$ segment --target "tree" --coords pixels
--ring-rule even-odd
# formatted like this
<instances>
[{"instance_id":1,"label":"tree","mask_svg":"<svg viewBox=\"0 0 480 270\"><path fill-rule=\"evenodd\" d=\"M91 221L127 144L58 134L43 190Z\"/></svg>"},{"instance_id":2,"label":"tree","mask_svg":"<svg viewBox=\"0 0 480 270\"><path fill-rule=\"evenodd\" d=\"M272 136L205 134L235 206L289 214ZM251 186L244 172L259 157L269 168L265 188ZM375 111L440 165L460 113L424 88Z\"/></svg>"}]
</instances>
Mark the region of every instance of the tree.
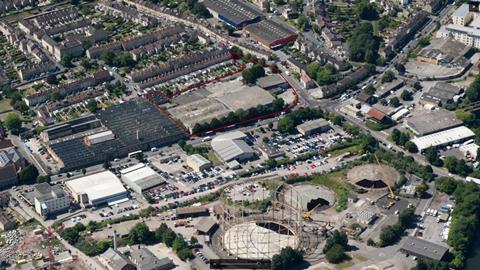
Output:
<instances>
[{"instance_id":1,"label":"tree","mask_svg":"<svg viewBox=\"0 0 480 270\"><path fill-rule=\"evenodd\" d=\"M177 256L183 261L187 261L185 260L190 259L194 258L194 256L191 249L187 248L183 248L177 252Z\"/></svg>"},{"instance_id":2,"label":"tree","mask_svg":"<svg viewBox=\"0 0 480 270\"><path fill-rule=\"evenodd\" d=\"M46 175L48 176L39 175L38 177L37 175L36 182L39 183L45 183L43 182L49 183L51 180L50 176Z\"/></svg>"},{"instance_id":3,"label":"tree","mask_svg":"<svg viewBox=\"0 0 480 270\"><path fill-rule=\"evenodd\" d=\"M80 237L79 232L73 227L69 227L71 228L67 228L61 231L60 236L68 242L69 244L74 245L77 243Z\"/></svg>"},{"instance_id":4,"label":"tree","mask_svg":"<svg viewBox=\"0 0 480 270\"><path fill-rule=\"evenodd\" d=\"M477 76L474 81L470 84L465 92L466 96L467 97L469 101L474 102L480 100L480 75L477 75Z\"/></svg>"},{"instance_id":5,"label":"tree","mask_svg":"<svg viewBox=\"0 0 480 270\"><path fill-rule=\"evenodd\" d=\"M56 75L52 74L48 75L46 78L46 82L51 85L54 85L58 84L58 79L57 81Z\"/></svg>"},{"instance_id":6,"label":"tree","mask_svg":"<svg viewBox=\"0 0 480 270\"><path fill-rule=\"evenodd\" d=\"M169 247L172 247L174 241L176 237L176 236L175 232L168 228L162 236L162 242Z\"/></svg>"},{"instance_id":7,"label":"tree","mask_svg":"<svg viewBox=\"0 0 480 270\"><path fill-rule=\"evenodd\" d=\"M352 33L351 37L347 41L348 48L349 54L349 58L353 61L362 62L366 62L372 64L376 64L377 59L379 58L378 53L380 42L380 38L374 35L373 27L371 23L367 22L362 22L356 27Z\"/></svg>"},{"instance_id":8,"label":"tree","mask_svg":"<svg viewBox=\"0 0 480 270\"><path fill-rule=\"evenodd\" d=\"M151 242L152 238L152 232L151 232L146 224L142 222L135 224L135 226L130 230L128 237L128 241L130 245L141 244L146 244Z\"/></svg>"},{"instance_id":9,"label":"tree","mask_svg":"<svg viewBox=\"0 0 480 270\"><path fill-rule=\"evenodd\" d=\"M49 95L50 101L57 101L61 99L62 98L61 94L57 91L51 91Z\"/></svg>"},{"instance_id":10,"label":"tree","mask_svg":"<svg viewBox=\"0 0 480 270\"><path fill-rule=\"evenodd\" d=\"M67 54L67 55L62 56L61 61L60 60L61 65L62 65L66 67L72 67L72 62L71 64L72 58L71 56Z\"/></svg>"},{"instance_id":11,"label":"tree","mask_svg":"<svg viewBox=\"0 0 480 270\"><path fill-rule=\"evenodd\" d=\"M310 23L308 18L304 15L300 15L297 19L297 24L302 32L310 28Z\"/></svg>"},{"instance_id":12,"label":"tree","mask_svg":"<svg viewBox=\"0 0 480 270\"><path fill-rule=\"evenodd\" d=\"M376 91L375 86L374 88L373 84L368 84L364 91L366 91L364 92L370 95L373 95Z\"/></svg>"},{"instance_id":13,"label":"tree","mask_svg":"<svg viewBox=\"0 0 480 270\"><path fill-rule=\"evenodd\" d=\"M242 76L245 83L250 84L254 84L258 78L265 76L265 71L263 67L261 65L255 64L253 67L245 69L242 73Z\"/></svg>"},{"instance_id":14,"label":"tree","mask_svg":"<svg viewBox=\"0 0 480 270\"><path fill-rule=\"evenodd\" d=\"M194 236L191 236L190 240L190 244L194 244L198 243L198 239Z\"/></svg>"},{"instance_id":15,"label":"tree","mask_svg":"<svg viewBox=\"0 0 480 270\"><path fill-rule=\"evenodd\" d=\"M21 129L22 123L21 119L19 115L15 113L8 113L4 121L5 127L9 130L10 130L12 134L17 135L20 133Z\"/></svg>"},{"instance_id":16,"label":"tree","mask_svg":"<svg viewBox=\"0 0 480 270\"><path fill-rule=\"evenodd\" d=\"M391 98L389 102L389 103L392 107L396 107L395 108L400 106L401 104L399 100L396 96L395 96Z\"/></svg>"},{"instance_id":17,"label":"tree","mask_svg":"<svg viewBox=\"0 0 480 270\"><path fill-rule=\"evenodd\" d=\"M325 253L335 245L337 245L337 244L344 248L346 248L348 244L348 237L345 232L341 232L337 230L335 230L332 235L332 236L328 238L326 243L323 249L324 254Z\"/></svg>"},{"instance_id":18,"label":"tree","mask_svg":"<svg viewBox=\"0 0 480 270\"><path fill-rule=\"evenodd\" d=\"M417 187L416 185L415 191L415 195L420 198L423 197L423 196L428 189L428 187L426 183L424 182L426 181L422 181Z\"/></svg>"},{"instance_id":19,"label":"tree","mask_svg":"<svg viewBox=\"0 0 480 270\"><path fill-rule=\"evenodd\" d=\"M374 20L378 20L379 16L376 5L366 0L363 0L358 3L356 8L356 12L360 19L365 20L373 21Z\"/></svg>"},{"instance_id":20,"label":"tree","mask_svg":"<svg viewBox=\"0 0 480 270\"><path fill-rule=\"evenodd\" d=\"M442 192L446 193L450 195L453 194L457 187L457 180L456 182L453 178L447 177L440 177L436 179L435 183L436 189Z\"/></svg>"},{"instance_id":21,"label":"tree","mask_svg":"<svg viewBox=\"0 0 480 270\"><path fill-rule=\"evenodd\" d=\"M406 101L410 101L413 100L413 96L412 92L408 91L409 90L404 90L401 95L402 100Z\"/></svg>"},{"instance_id":22,"label":"tree","mask_svg":"<svg viewBox=\"0 0 480 270\"><path fill-rule=\"evenodd\" d=\"M375 241L371 238L368 238L366 243L367 243L368 246L375 246L376 245Z\"/></svg>"},{"instance_id":23,"label":"tree","mask_svg":"<svg viewBox=\"0 0 480 270\"><path fill-rule=\"evenodd\" d=\"M325 254L327 261L334 264L337 264L341 262L345 259L346 256L344 248L340 245L338 244L336 244L332 246Z\"/></svg>"},{"instance_id":24,"label":"tree","mask_svg":"<svg viewBox=\"0 0 480 270\"><path fill-rule=\"evenodd\" d=\"M39 174L37 169L35 166L31 165L28 165L20 171L19 176L19 180L22 184L29 183L34 183L36 180Z\"/></svg>"},{"instance_id":25,"label":"tree","mask_svg":"<svg viewBox=\"0 0 480 270\"><path fill-rule=\"evenodd\" d=\"M443 165L443 161L439 158L438 153L438 152L435 147L430 147L425 150L425 156L428 162L435 166L441 166Z\"/></svg>"},{"instance_id":26,"label":"tree","mask_svg":"<svg viewBox=\"0 0 480 270\"><path fill-rule=\"evenodd\" d=\"M295 124L293 120L289 117L284 117L278 121L277 128L280 132L284 133L285 132L292 132L295 128Z\"/></svg>"},{"instance_id":27,"label":"tree","mask_svg":"<svg viewBox=\"0 0 480 270\"><path fill-rule=\"evenodd\" d=\"M470 112L466 111L462 109L459 109L455 111L455 115L457 119L461 120L461 121L466 123L470 123L476 120L474 119L476 118L474 114Z\"/></svg>"},{"instance_id":28,"label":"tree","mask_svg":"<svg viewBox=\"0 0 480 270\"><path fill-rule=\"evenodd\" d=\"M411 153L416 153L418 152L418 148L417 148L416 144L411 141L407 141L405 144L405 148Z\"/></svg>"},{"instance_id":29,"label":"tree","mask_svg":"<svg viewBox=\"0 0 480 270\"><path fill-rule=\"evenodd\" d=\"M187 247L185 240L184 240L183 236L178 234L173 242L172 247L172 249L176 252L177 252L182 249L186 247Z\"/></svg>"},{"instance_id":30,"label":"tree","mask_svg":"<svg viewBox=\"0 0 480 270\"><path fill-rule=\"evenodd\" d=\"M98 110L98 106L97 102L93 99L89 101L86 106L89 111L93 113L97 111Z\"/></svg>"},{"instance_id":31,"label":"tree","mask_svg":"<svg viewBox=\"0 0 480 270\"><path fill-rule=\"evenodd\" d=\"M403 74L406 72L405 66L403 64L399 63L395 63L394 65L395 69L399 72L398 73L402 75Z\"/></svg>"},{"instance_id":32,"label":"tree","mask_svg":"<svg viewBox=\"0 0 480 270\"><path fill-rule=\"evenodd\" d=\"M387 82L391 82L395 79L395 75L394 74L391 70L387 70L383 75L381 79L382 84L383 83Z\"/></svg>"}]
</instances>

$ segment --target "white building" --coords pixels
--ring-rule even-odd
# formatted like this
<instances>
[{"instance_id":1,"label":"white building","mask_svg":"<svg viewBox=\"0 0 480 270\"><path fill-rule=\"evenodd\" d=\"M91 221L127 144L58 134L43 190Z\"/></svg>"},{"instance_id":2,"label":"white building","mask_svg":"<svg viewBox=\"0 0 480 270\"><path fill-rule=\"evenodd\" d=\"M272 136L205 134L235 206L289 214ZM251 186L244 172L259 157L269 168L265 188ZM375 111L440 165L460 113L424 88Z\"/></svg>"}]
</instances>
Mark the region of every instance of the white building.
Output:
<instances>
[{"instance_id":1,"label":"white building","mask_svg":"<svg viewBox=\"0 0 480 270\"><path fill-rule=\"evenodd\" d=\"M198 172L202 171L211 167L212 165L212 163L207 159L201 155L199 154L195 154L187 157L186 161L187 165L195 171Z\"/></svg>"},{"instance_id":2,"label":"white building","mask_svg":"<svg viewBox=\"0 0 480 270\"><path fill-rule=\"evenodd\" d=\"M70 200L65 191L59 186L51 186L47 183L37 184L34 188L34 199L35 209L38 214L45 217L49 215L62 212L68 209L70 204Z\"/></svg>"},{"instance_id":3,"label":"white building","mask_svg":"<svg viewBox=\"0 0 480 270\"><path fill-rule=\"evenodd\" d=\"M66 187L70 191L72 196L75 201L84 206L96 206L104 204L108 204L111 205L128 200L128 192L117 177L109 171L102 172L86 176L65 182Z\"/></svg>"},{"instance_id":4,"label":"white building","mask_svg":"<svg viewBox=\"0 0 480 270\"><path fill-rule=\"evenodd\" d=\"M162 184L166 181L157 173L151 168L145 164L141 163L125 169L120 171L122 181L129 187L136 192L140 194L149 189Z\"/></svg>"},{"instance_id":5,"label":"white building","mask_svg":"<svg viewBox=\"0 0 480 270\"><path fill-rule=\"evenodd\" d=\"M239 131L235 131L220 135L216 137L212 140L211 145L216 154L225 162L236 160L240 162L245 161L254 157L255 153L253 149L244 141L248 136L244 133Z\"/></svg>"},{"instance_id":6,"label":"white building","mask_svg":"<svg viewBox=\"0 0 480 270\"><path fill-rule=\"evenodd\" d=\"M411 140L414 144L415 143L419 151L421 152L430 147L438 147L452 144L464 141L474 137L475 135L473 131L468 128L464 126L461 126L431 134L424 136L415 138Z\"/></svg>"},{"instance_id":7,"label":"white building","mask_svg":"<svg viewBox=\"0 0 480 270\"><path fill-rule=\"evenodd\" d=\"M456 40L461 42L466 45L471 46L476 48L480 48L480 16L479 12L470 10L469 5L467 4L462 4L452 15L453 24L444 25L438 30L436 36L440 38L452 37Z\"/></svg>"}]
</instances>

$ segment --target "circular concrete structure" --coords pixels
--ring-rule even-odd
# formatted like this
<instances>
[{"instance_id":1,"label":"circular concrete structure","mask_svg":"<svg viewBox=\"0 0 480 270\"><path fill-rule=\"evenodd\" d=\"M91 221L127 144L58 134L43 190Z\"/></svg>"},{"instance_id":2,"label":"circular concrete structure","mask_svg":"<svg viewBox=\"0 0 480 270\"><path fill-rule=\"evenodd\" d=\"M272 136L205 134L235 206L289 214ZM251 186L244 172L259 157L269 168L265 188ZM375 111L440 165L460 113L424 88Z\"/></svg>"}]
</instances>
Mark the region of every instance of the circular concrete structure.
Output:
<instances>
[{"instance_id":1,"label":"circular concrete structure","mask_svg":"<svg viewBox=\"0 0 480 270\"><path fill-rule=\"evenodd\" d=\"M379 189L386 188L387 184L393 186L400 178L400 174L393 168L387 165L367 164L368 165L363 165L352 168L347 174L347 177L350 182L362 188L371 189Z\"/></svg>"},{"instance_id":2,"label":"circular concrete structure","mask_svg":"<svg viewBox=\"0 0 480 270\"><path fill-rule=\"evenodd\" d=\"M276 222L258 221L251 221L249 222L241 223L233 226L226 231L222 237L223 245L226 251L231 254L235 254L239 257L245 259L271 259L275 254L279 254L282 248L289 246L293 248L297 248L299 244L299 239L290 229Z\"/></svg>"},{"instance_id":3,"label":"circular concrete structure","mask_svg":"<svg viewBox=\"0 0 480 270\"><path fill-rule=\"evenodd\" d=\"M325 209L334 205L335 201L335 193L331 190L324 186L319 185L307 184L299 184L301 185L296 185L285 191L284 195L284 199L285 203L289 204L298 209L301 209L306 212L311 210L320 203L321 205L316 209L319 210Z\"/></svg>"}]
</instances>

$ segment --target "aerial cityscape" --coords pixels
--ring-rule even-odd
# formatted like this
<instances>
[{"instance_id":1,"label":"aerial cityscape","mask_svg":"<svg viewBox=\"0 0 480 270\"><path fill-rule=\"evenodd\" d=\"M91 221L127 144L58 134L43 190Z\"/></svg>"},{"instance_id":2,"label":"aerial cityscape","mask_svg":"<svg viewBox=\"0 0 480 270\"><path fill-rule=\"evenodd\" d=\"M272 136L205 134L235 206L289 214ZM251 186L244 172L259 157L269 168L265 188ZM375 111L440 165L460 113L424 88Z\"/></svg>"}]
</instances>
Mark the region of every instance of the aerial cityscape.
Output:
<instances>
[{"instance_id":1,"label":"aerial cityscape","mask_svg":"<svg viewBox=\"0 0 480 270\"><path fill-rule=\"evenodd\" d=\"M0 269L32 270L164 270L251 269L294 270L480 270L480 0L0 0Z\"/></svg>"}]
</instances>

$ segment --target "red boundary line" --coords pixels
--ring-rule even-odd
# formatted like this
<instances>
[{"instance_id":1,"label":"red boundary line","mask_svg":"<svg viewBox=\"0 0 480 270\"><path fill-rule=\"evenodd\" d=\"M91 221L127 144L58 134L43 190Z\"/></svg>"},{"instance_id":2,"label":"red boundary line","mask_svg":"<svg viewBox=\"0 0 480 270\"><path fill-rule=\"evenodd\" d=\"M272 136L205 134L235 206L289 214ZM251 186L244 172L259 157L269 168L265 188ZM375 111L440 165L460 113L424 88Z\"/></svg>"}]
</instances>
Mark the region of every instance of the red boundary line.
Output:
<instances>
[{"instance_id":1,"label":"red boundary line","mask_svg":"<svg viewBox=\"0 0 480 270\"><path fill-rule=\"evenodd\" d=\"M238 121L232 124L220 127L203 132L188 135L191 137L197 137L214 132L221 130L261 119L268 118L282 113L292 109L298 104L298 94L294 88L278 69L277 67L272 68L270 65L262 64L255 59L247 58L245 56L238 54L234 52L229 52L232 59L235 63L240 65L241 69L237 71L226 74L206 82L200 83L182 90L180 90L169 95L165 95L160 91L153 91L146 94L143 96L147 99L152 103L180 128L187 133L190 133L183 125L179 124L177 120L167 111L161 108L159 104L155 102L152 96L155 94L158 94L169 100L177 95L191 91L203 86L207 85L225 78L232 76L241 72L245 69L245 65L238 62L235 57L261 65L265 68L270 68L275 73L281 76L284 81L288 84L294 95L294 102L285 108L281 110L271 113Z\"/></svg>"}]
</instances>

